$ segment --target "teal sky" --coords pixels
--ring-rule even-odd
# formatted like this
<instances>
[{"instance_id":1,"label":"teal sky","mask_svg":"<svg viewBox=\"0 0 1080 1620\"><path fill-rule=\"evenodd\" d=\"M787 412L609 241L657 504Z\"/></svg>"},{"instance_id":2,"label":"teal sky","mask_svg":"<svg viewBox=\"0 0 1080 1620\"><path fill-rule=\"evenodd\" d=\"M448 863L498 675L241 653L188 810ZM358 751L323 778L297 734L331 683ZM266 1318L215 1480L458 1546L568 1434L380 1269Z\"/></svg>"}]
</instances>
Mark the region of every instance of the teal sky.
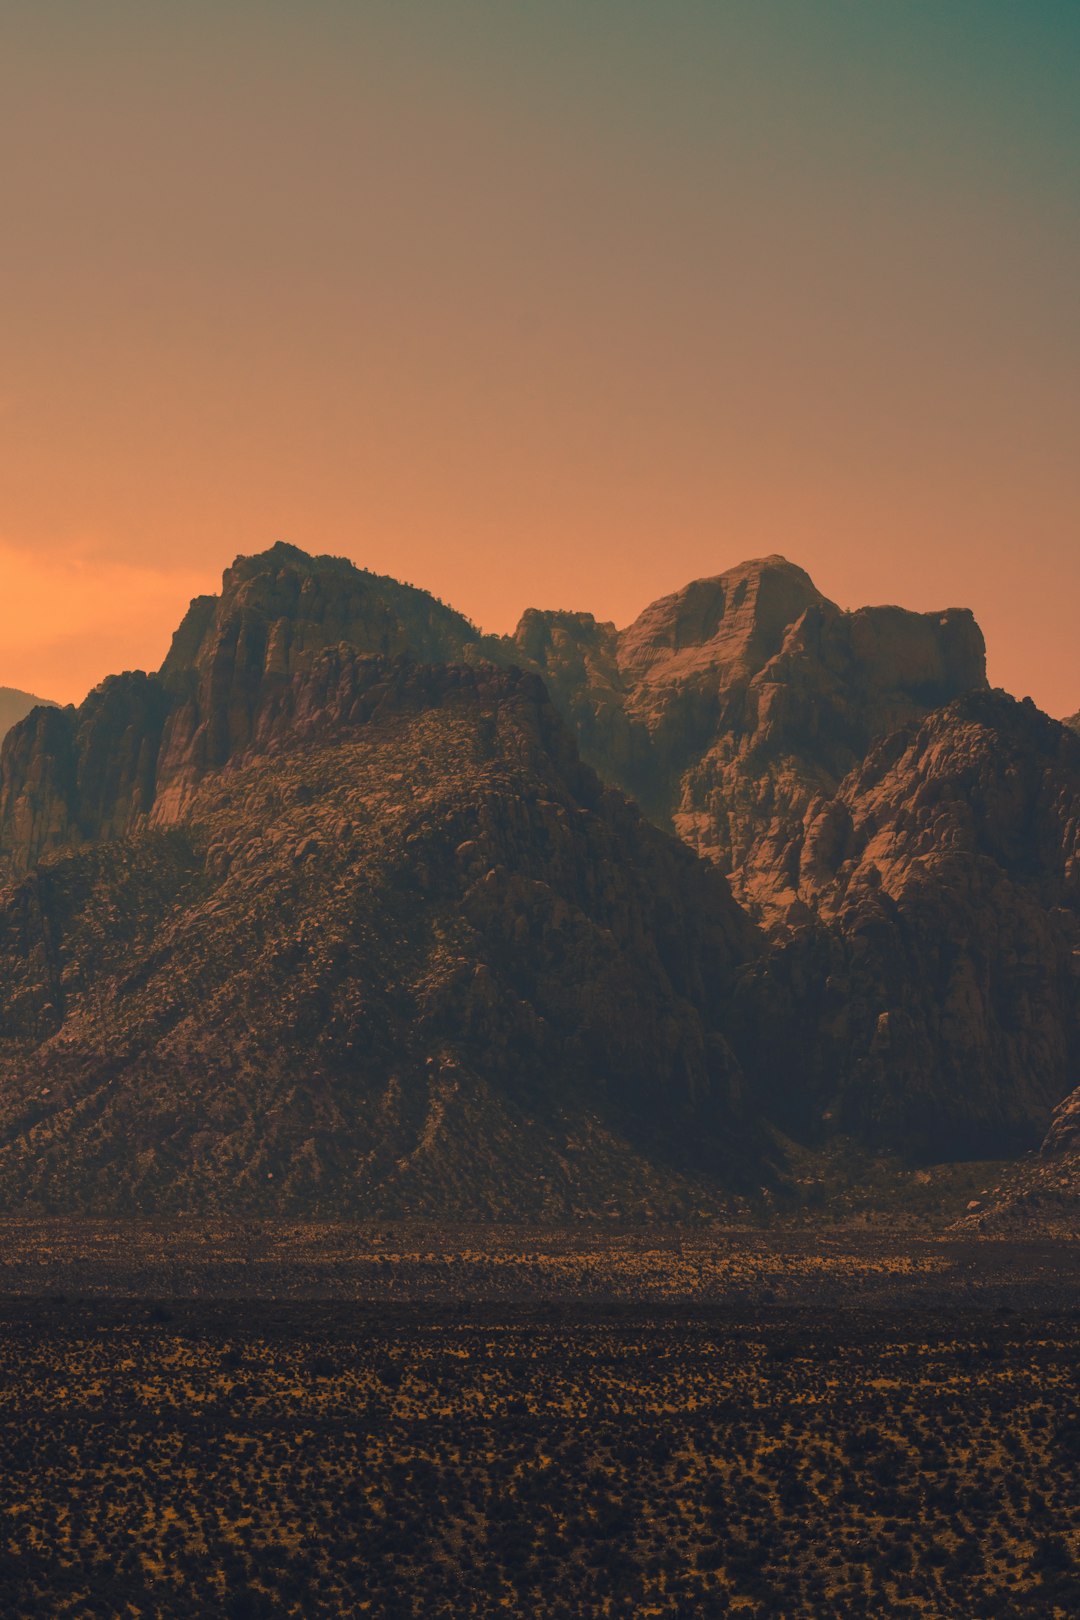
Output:
<instances>
[{"instance_id":1,"label":"teal sky","mask_svg":"<svg viewBox=\"0 0 1080 1620\"><path fill-rule=\"evenodd\" d=\"M116 665L157 663L188 594L211 587L231 555L285 538L424 583L492 629L508 628L526 605L577 606L626 623L649 598L759 552L785 552L842 604L972 605L989 637L992 678L1060 713L1080 706L1074 620L1080 582L1080 5L1000 0L758 0L391 4L8 0L0 13L0 547L0 682L71 698Z\"/></svg>"}]
</instances>

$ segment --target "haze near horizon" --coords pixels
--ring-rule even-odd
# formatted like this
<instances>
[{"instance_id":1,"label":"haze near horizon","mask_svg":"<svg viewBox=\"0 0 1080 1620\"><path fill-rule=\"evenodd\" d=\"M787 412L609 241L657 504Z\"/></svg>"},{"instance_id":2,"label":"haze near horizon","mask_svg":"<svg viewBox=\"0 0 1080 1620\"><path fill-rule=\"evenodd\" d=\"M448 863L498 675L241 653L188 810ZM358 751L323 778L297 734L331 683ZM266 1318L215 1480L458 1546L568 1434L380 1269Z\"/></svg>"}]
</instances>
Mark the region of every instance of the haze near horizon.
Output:
<instances>
[{"instance_id":1,"label":"haze near horizon","mask_svg":"<svg viewBox=\"0 0 1080 1620\"><path fill-rule=\"evenodd\" d=\"M1060 715L1080 707L1074 621L1080 578L1080 320L1075 292L1080 273L1080 12L1065 4L954 0L953 5L739 4L411 4L38 4L6 7L0 25L0 175L8 226L0 282L5 317L0 382L0 683L68 701L120 666L157 667L190 595L217 589L224 565L281 539L416 582L493 631L509 630L526 606L583 608L624 625L651 599L752 556L782 552L840 605L971 606L987 636L992 680Z\"/></svg>"}]
</instances>

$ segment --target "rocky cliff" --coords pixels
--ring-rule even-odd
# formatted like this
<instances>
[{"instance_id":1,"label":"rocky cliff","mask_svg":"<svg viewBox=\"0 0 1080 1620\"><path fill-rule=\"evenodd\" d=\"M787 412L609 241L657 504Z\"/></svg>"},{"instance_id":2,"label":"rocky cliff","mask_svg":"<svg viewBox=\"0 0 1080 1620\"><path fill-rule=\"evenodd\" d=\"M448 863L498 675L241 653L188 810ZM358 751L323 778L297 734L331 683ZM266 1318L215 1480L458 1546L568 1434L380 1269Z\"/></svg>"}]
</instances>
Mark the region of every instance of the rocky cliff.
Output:
<instances>
[{"instance_id":1,"label":"rocky cliff","mask_svg":"<svg viewBox=\"0 0 1080 1620\"><path fill-rule=\"evenodd\" d=\"M648 813L730 874L735 892L766 921L781 918L799 895L783 857L811 802L830 795L877 738L986 683L984 640L969 611L956 609L924 615L889 606L844 612L822 595L805 572L777 555L746 563L653 603L622 633L582 615L527 613L506 650L542 675L578 735L585 757L639 800Z\"/></svg>"}]
</instances>

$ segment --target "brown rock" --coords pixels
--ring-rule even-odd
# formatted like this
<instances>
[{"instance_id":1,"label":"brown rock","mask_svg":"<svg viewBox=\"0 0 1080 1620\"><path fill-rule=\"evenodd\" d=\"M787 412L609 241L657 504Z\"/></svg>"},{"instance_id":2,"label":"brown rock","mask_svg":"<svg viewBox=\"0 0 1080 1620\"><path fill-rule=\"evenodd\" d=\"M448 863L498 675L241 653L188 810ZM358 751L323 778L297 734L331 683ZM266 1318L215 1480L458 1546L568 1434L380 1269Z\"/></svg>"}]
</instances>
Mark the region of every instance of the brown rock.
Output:
<instances>
[{"instance_id":1,"label":"brown rock","mask_svg":"<svg viewBox=\"0 0 1080 1620\"><path fill-rule=\"evenodd\" d=\"M790 844L811 804L829 797L875 739L986 682L982 634L966 609L922 615L891 607L844 612L822 596L806 573L777 555L744 564L654 603L618 635L584 615L525 615L512 642L520 662L542 674L578 736L586 759L636 797L648 813L730 874L735 892L766 919L783 920L797 894L795 875L786 862Z\"/></svg>"}]
</instances>

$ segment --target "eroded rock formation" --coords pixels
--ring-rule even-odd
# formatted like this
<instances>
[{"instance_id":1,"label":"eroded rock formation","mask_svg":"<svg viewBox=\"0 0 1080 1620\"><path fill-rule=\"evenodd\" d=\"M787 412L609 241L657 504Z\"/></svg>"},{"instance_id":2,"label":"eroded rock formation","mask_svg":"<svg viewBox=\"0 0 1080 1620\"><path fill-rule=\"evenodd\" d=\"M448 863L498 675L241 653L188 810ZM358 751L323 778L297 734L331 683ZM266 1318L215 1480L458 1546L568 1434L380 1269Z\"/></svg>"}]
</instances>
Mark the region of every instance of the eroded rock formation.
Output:
<instances>
[{"instance_id":1,"label":"eroded rock formation","mask_svg":"<svg viewBox=\"0 0 1080 1620\"><path fill-rule=\"evenodd\" d=\"M844 612L820 593L803 570L776 556L742 564L652 604L622 633L582 615L528 613L512 639L512 651L547 680L555 700L574 726L587 759L638 799L648 813L730 874L735 892L766 920L781 918L798 895L784 857L810 803L828 798L876 739L973 688L986 687L985 652L981 633L967 609L920 615L893 606Z\"/></svg>"}]
</instances>

